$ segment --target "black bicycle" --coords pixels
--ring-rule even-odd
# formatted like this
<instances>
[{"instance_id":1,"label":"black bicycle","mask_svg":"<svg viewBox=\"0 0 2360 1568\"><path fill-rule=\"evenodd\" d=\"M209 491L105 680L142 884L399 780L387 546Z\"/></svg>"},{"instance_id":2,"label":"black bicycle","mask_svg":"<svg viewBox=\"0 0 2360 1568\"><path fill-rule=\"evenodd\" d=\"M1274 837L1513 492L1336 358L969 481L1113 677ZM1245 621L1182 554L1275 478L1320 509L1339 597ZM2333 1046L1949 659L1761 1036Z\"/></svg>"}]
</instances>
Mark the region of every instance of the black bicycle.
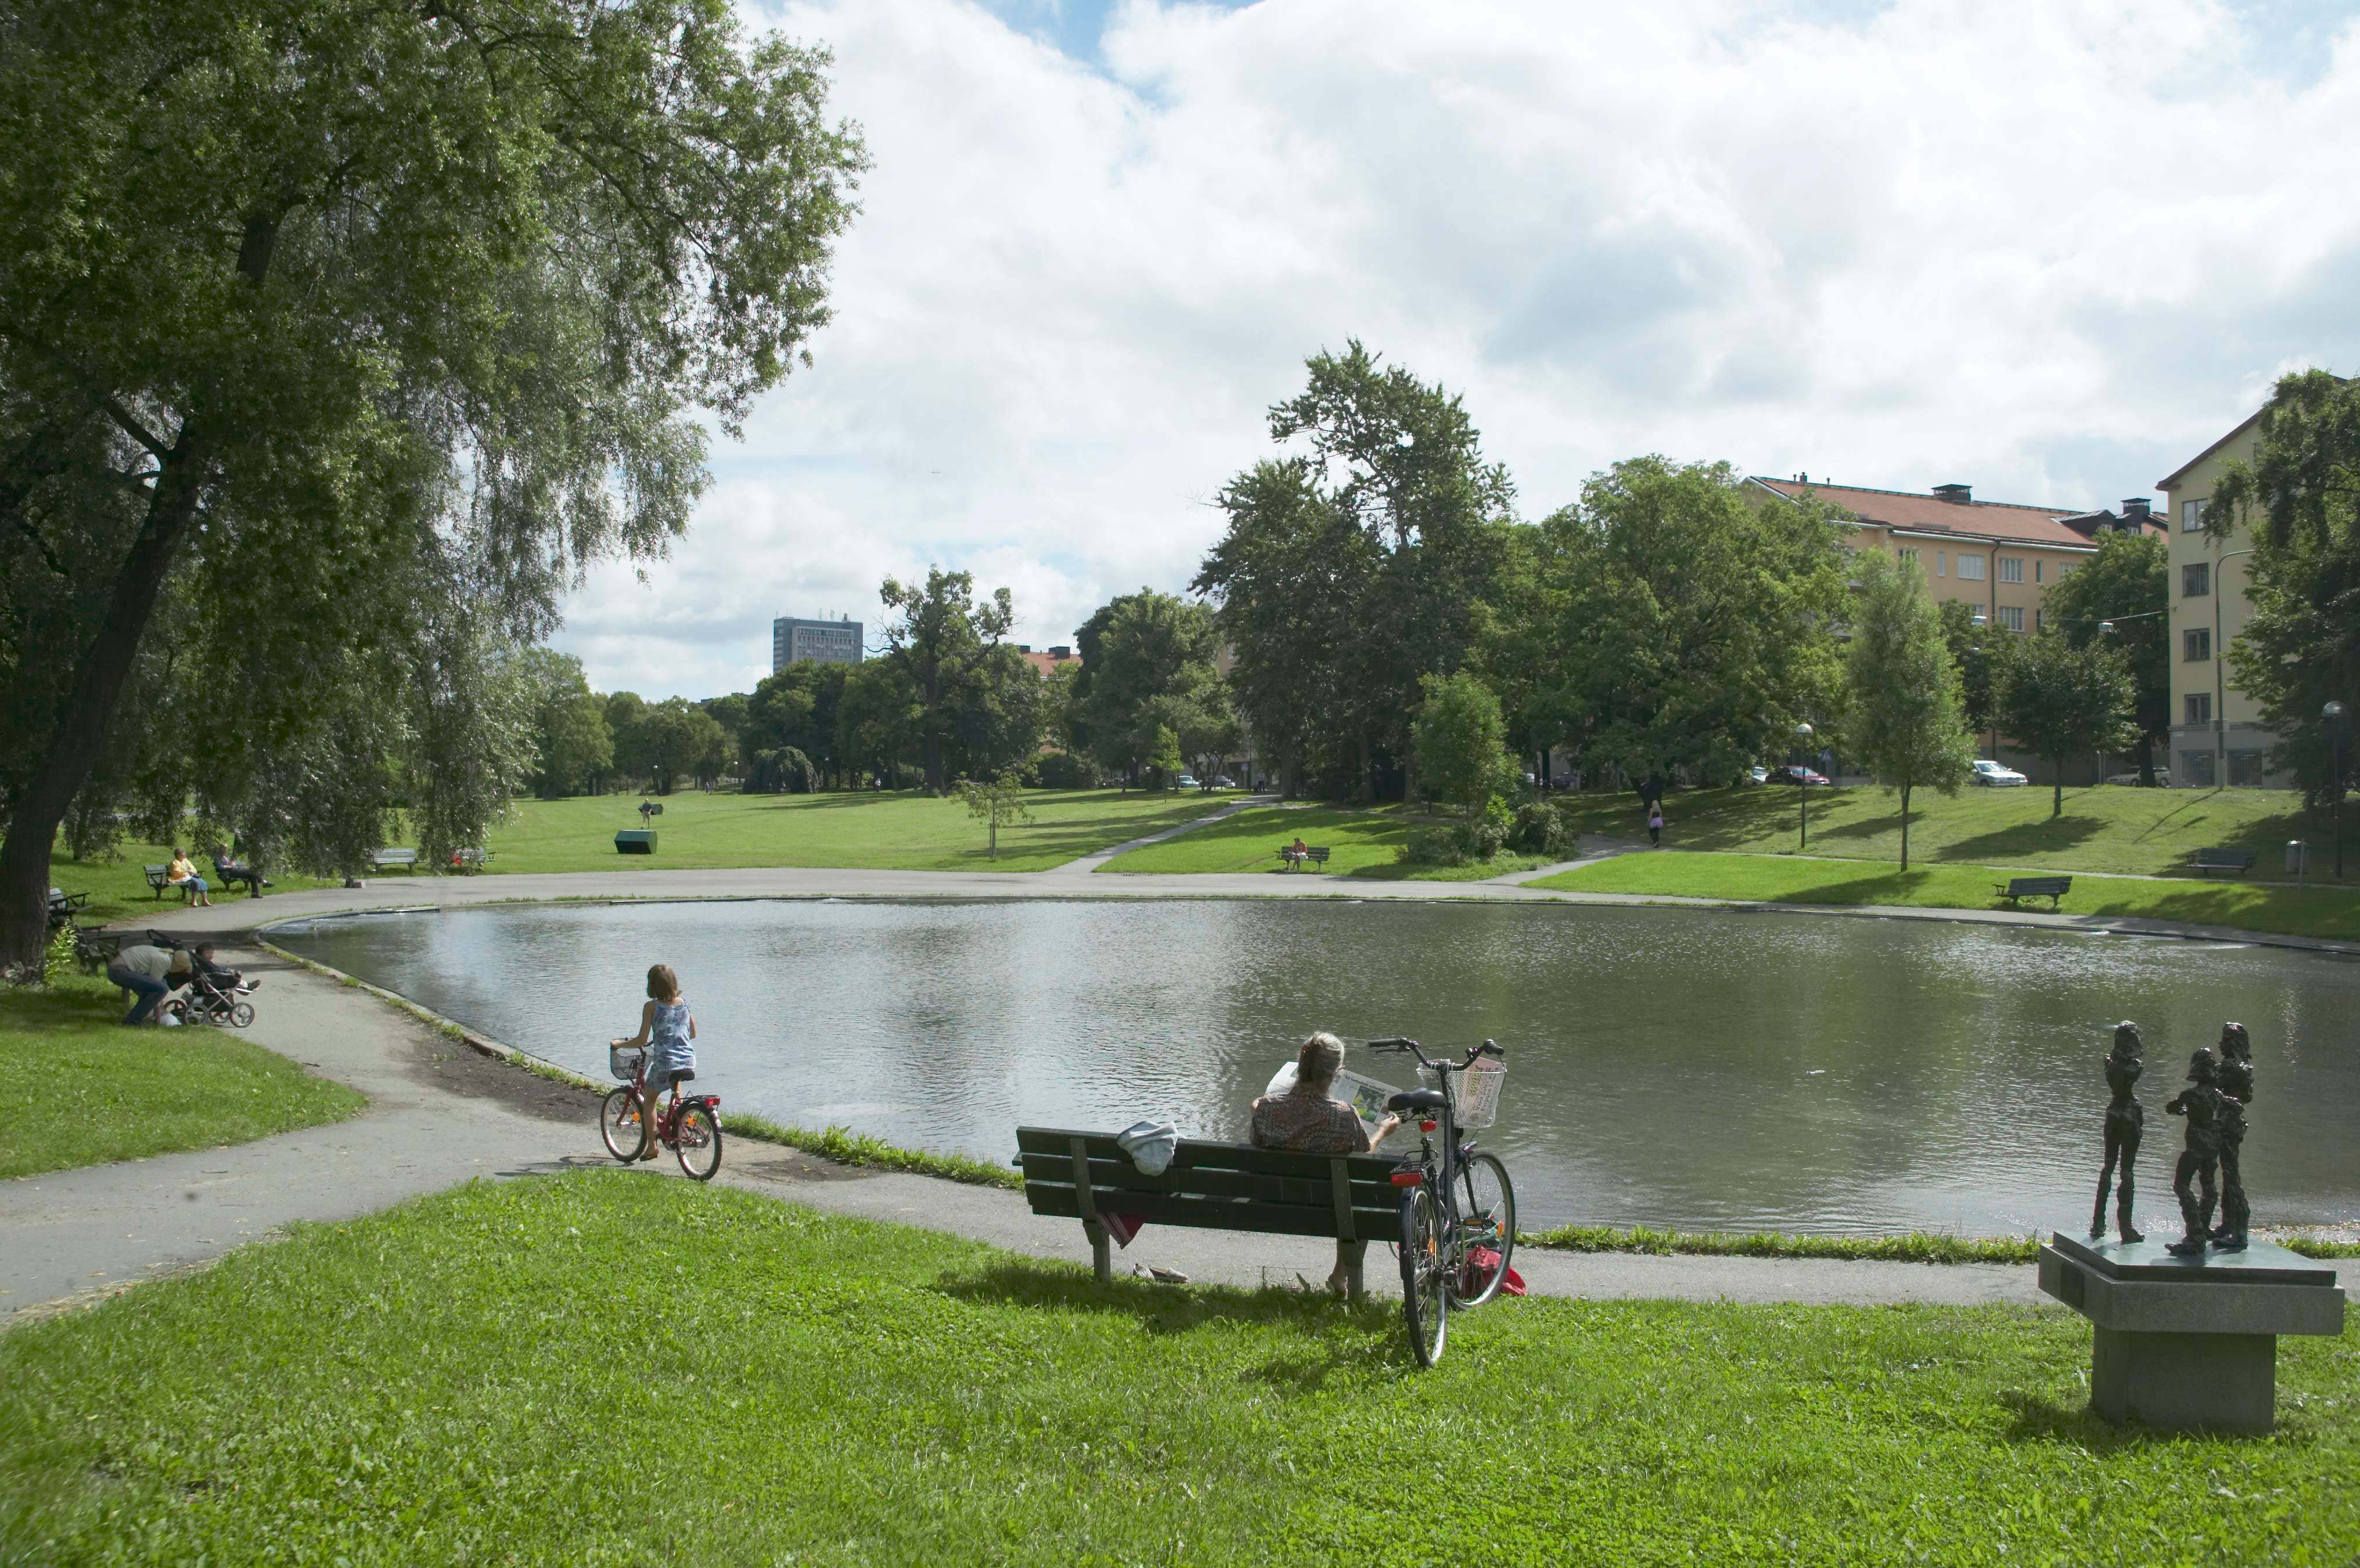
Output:
<instances>
[{"instance_id":1,"label":"black bicycle","mask_svg":"<svg viewBox=\"0 0 2360 1568\"><path fill-rule=\"evenodd\" d=\"M1369 1049L1410 1053L1436 1086L1391 1095L1387 1109L1418 1119L1422 1138L1417 1163L1393 1177L1404 1190L1399 1248L1407 1328L1420 1365L1432 1367L1443 1353L1449 1310L1472 1309L1491 1300L1507 1277L1516 1234L1513 1190L1502 1160L1463 1135L1493 1121L1504 1076L1504 1050L1490 1038L1469 1048L1463 1061L1432 1060L1411 1038L1398 1037L1371 1041Z\"/></svg>"}]
</instances>

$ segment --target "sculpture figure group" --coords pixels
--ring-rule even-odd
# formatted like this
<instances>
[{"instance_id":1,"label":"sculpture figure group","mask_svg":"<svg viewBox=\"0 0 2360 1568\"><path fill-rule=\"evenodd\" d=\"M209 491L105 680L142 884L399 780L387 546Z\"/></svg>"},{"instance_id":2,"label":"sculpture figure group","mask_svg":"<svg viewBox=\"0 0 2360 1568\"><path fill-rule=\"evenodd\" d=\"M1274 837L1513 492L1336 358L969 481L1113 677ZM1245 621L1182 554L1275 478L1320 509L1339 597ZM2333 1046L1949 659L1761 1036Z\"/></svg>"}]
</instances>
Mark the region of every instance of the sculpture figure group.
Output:
<instances>
[{"instance_id":1,"label":"sculpture figure group","mask_svg":"<svg viewBox=\"0 0 2360 1568\"><path fill-rule=\"evenodd\" d=\"M2242 1185L2241 1147L2245 1130L2245 1111L2255 1091L2250 1040L2244 1025L2231 1021L2223 1025L2218 1057L2207 1047L2193 1052L2187 1076L2189 1086L2166 1104L2165 1111L2186 1119L2185 1141L2175 1169L2174 1189L2186 1228L2180 1241L2169 1245L2168 1251L2181 1256L2201 1255L2209 1245L2226 1252L2245 1249L2251 1212ZM2144 1111L2134 1091L2143 1069L2141 1036L2135 1023L2125 1021L2118 1025L2102 1067L2112 1094L2103 1121L2104 1156L2090 1234L2093 1241L2103 1235L2108 1189L2115 1191L2117 1234L2125 1244L2144 1239L2133 1223L2134 1167L2144 1127Z\"/></svg>"}]
</instances>

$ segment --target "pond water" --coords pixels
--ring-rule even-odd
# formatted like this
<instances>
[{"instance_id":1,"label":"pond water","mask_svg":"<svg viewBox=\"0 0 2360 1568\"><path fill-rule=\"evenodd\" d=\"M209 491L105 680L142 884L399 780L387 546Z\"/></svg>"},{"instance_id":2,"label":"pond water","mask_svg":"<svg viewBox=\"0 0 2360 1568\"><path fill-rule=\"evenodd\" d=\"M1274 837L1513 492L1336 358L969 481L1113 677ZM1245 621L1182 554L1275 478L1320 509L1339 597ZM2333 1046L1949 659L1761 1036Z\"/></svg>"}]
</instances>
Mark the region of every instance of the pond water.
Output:
<instances>
[{"instance_id":1,"label":"pond water","mask_svg":"<svg viewBox=\"0 0 2360 1568\"><path fill-rule=\"evenodd\" d=\"M2169 1182L2182 1124L2161 1113L2195 1047L2212 1043L2224 1018L2249 1025L2258 1072L2245 1166L2257 1223L2325 1223L2360 1216L2360 961L2256 947L1898 920L1568 905L1259 901L766 901L550 905L318 919L279 927L274 940L574 1069L603 1078L606 1039L635 1030L648 963L673 963L700 1019L700 1082L731 1109L814 1126L838 1123L904 1145L1005 1159L1019 1123L1107 1129L1160 1117L1197 1136L1239 1137L1250 1102L1307 1031L1326 1027L1351 1039L1407 1033L1434 1047L1492 1036L1510 1050L1502 1113L1487 1140L1507 1157L1528 1227L1579 1222L1845 1233L1924 1228L1991 1234L2076 1226L2089 1212L2097 1165L2106 1030L2127 1015L2146 1032L2147 1135L2139 1163L2141 1223L2178 1232ZM1348 1065L1405 1084L1402 1058L1353 1052Z\"/></svg>"}]
</instances>

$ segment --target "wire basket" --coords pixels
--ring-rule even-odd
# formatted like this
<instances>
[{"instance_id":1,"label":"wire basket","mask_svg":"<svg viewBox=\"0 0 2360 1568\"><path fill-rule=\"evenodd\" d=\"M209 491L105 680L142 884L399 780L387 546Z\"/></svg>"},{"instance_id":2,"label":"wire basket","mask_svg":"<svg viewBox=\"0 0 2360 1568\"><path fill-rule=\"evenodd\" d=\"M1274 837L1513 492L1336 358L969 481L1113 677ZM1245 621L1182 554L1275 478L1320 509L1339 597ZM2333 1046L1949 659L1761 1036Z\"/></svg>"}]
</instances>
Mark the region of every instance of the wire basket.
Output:
<instances>
[{"instance_id":1,"label":"wire basket","mask_svg":"<svg viewBox=\"0 0 2360 1568\"><path fill-rule=\"evenodd\" d=\"M1462 1072L1455 1073L1458 1081L1451 1090L1456 1108L1457 1125L1462 1130L1479 1130L1495 1123L1505 1074L1504 1063L1493 1058L1480 1058ZM1427 1074L1422 1071L1420 1076L1440 1078L1441 1074Z\"/></svg>"},{"instance_id":2,"label":"wire basket","mask_svg":"<svg viewBox=\"0 0 2360 1568\"><path fill-rule=\"evenodd\" d=\"M647 1047L609 1045L609 1074L618 1080L628 1082L634 1079L648 1055Z\"/></svg>"}]
</instances>

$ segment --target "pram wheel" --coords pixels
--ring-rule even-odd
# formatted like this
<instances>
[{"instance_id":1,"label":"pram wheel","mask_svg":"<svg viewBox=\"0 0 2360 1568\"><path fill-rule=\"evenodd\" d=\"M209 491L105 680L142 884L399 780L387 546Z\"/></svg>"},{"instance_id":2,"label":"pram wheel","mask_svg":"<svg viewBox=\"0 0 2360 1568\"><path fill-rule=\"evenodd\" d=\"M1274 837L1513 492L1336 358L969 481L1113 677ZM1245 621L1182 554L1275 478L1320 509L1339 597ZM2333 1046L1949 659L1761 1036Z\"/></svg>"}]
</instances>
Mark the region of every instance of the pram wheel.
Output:
<instances>
[{"instance_id":1,"label":"pram wheel","mask_svg":"<svg viewBox=\"0 0 2360 1568\"><path fill-rule=\"evenodd\" d=\"M228 1020L235 1027L245 1028L254 1021L255 1012L251 1004L240 1001L229 1010Z\"/></svg>"}]
</instances>

